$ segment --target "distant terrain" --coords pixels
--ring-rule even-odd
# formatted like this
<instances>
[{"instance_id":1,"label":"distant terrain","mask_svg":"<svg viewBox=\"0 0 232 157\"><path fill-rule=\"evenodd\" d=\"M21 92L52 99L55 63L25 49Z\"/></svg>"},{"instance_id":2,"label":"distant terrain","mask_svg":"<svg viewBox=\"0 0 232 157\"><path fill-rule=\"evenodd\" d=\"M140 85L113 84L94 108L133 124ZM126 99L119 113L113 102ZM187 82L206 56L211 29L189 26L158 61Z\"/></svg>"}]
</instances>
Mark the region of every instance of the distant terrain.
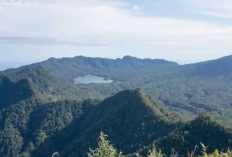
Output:
<instances>
[{"instance_id":1,"label":"distant terrain","mask_svg":"<svg viewBox=\"0 0 232 157\"><path fill-rule=\"evenodd\" d=\"M15 69L8 69L0 73L0 156L9 157L33 157L50 156L55 152L59 152L61 157L85 157L89 149L97 147L97 138L101 131L108 135L115 148L130 156L136 153L146 154L153 144L169 155L176 151L181 155L192 150L201 142L208 146L210 151L232 147L232 113L230 109L232 105L232 56L225 57L215 60L186 65L178 65L177 63L158 59L140 59L129 56L116 60L100 58L81 57L56 59L52 58L43 62L25 66ZM94 83L82 83L74 80L89 75L101 80ZM108 80L113 80L108 83L101 83Z\"/></svg>"},{"instance_id":2,"label":"distant terrain","mask_svg":"<svg viewBox=\"0 0 232 157\"><path fill-rule=\"evenodd\" d=\"M65 92L69 97L78 93L80 97L74 99L87 98L94 99L103 99L115 94L120 91L130 88L140 88L162 104L169 107L172 110L187 118L188 117L194 116L204 111L208 111L214 114L217 119L226 123L232 125L231 116L232 118L232 112L228 110L232 105L232 56L229 56L218 59L194 64L184 65L178 65L177 63L158 59L141 59L129 56L125 56L124 58L115 60L102 58L92 58L80 56L73 58L66 58L58 59L52 58L43 62L25 66L15 69L8 69L3 72L17 81L31 75L28 73L34 73L33 70L43 69L44 73L49 73L47 74L57 81L43 82L45 85L49 86L59 87L58 90L65 88L66 87L60 88L61 83L54 83L57 82L64 82L69 85ZM76 78L85 76L87 75L92 75L106 78L114 81L108 84L90 83L92 84L74 84ZM53 87L50 89L54 92ZM31 69L30 71L26 69Z\"/></svg>"}]
</instances>

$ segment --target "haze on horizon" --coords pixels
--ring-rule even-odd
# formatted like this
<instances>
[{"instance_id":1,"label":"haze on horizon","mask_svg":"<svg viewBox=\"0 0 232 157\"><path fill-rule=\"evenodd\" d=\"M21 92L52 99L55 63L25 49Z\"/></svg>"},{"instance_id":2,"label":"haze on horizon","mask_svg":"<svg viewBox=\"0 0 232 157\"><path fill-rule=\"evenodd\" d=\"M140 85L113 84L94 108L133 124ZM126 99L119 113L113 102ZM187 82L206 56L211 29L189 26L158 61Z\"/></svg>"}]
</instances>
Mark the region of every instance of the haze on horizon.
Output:
<instances>
[{"instance_id":1,"label":"haze on horizon","mask_svg":"<svg viewBox=\"0 0 232 157\"><path fill-rule=\"evenodd\" d=\"M28 64L45 60L51 57L59 58L64 57L72 57L81 55L90 57L121 58L126 55L130 55L140 58L156 58L169 60L184 64L197 62L219 58L225 56L230 55L232 51L232 0L206 0L202 1L198 0L163 0L129 0L125 1L121 0L60 0L0 0L0 70L17 67Z\"/></svg>"}]
</instances>

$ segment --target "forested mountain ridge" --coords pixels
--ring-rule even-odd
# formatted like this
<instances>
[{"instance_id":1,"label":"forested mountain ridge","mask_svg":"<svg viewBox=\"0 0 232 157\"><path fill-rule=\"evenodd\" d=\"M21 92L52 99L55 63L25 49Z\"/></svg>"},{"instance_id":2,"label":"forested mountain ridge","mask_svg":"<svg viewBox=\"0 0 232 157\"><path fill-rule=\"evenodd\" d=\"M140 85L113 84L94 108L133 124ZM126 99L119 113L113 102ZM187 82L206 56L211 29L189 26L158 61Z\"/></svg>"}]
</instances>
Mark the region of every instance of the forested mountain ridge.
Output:
<instances>
[{"instance_id":1,"label":"forested mountain ridge","mask_svg":"<svg viewBox=\"0 0 232 157\"><path fill-rule=\"evenodd\" d=\"M114 75L110 72L120 72L120 70L130 71L137 70L135 71L148 69L151 70L155 70L168 66L162 73L170 73L181 76L190 75L203 75L207 76L218 75L228 75L232 74L231 68L232 64L232 56L228 56L213 60L198 63L182 65L178 65L178 63L173 62L160 59L141 59L134 57L130 56L126 56L121 59L117 59L113 60L114 59L100 58L95 58L80 56L72 58L63 58L59 59L51 58L45 61L39 63L35 63L30 65L26 65L21 67L12 69L8 69L3 72L6 74L14 74L28 68L36 68L40 67L50 72L55 76L60 79L64 81L71 81L78 76L83 76L88 74L105 75ZM108 69L108 74L103 71ZM66 75L62 75L66 72ZM76 75L72 77L70 75Z\"/></svg>"},{"instance_id":2,"label":"forested mountain ridge","mask_svg":"<svg viewBox=\"0 0 232 157\"><path fill-rule=\"evenodd\" d=\"M95 109L92 110L87 118L83 122L83 128L88 128L83 130L80 137L75 139L65 150L62 154L65 156L84 156L90 147L94 147L96 143L97 138L100 132L102 131L109 135L110 139L114 144L117 148L125 153L130 153L134 152L140 148L147 145L158 138L168 134L170 132L176 127L179 126L179 122L181 121L180 117L176 114L168 110L150 98L152 97L145 94L138 89L133 90L126 90L119 93L112 97L106 99L97 105Z\"/></svg>"},{"instance_id":3,"label":"forested mountain ridge","mask_svg":"<svg viewBox=\"0 0 232 157\"><path fill-rule=\"evenodd\" d=\"M208 111L218 120L228 126L232 125L232 113L229 109L232 105L232 92L231 57L195 64L181 66L174 63L161 60L142 60L131 57L125 57L119 60L118 65L109 63L117 61L97 58L76 57L79 63L69 64L69 59L51 59L46 61L51 70L38 66L27 66L7 76L0 72L0 148L0 156L32 157L49 156L56 151L60 152L61 156L66 157L86 156L89 147L94 148L97 143L97 137L101 131L109 135L109 139L118 150L122 150L126 154L130 154L149 145L154 141L157 146L169 154L171 147L180 153L186 154L186 149L193 150L192 146L201 142L211 145L210 149L221 148L231 145L231 131L216 123L206 116L200 116L196 119L187 123L183 122L204 111ZM108 84L75 84L71 80L76 77L82 76L91 74L115 80ZM124 89L141 87L141 89L125 90ZM60 69L54 69L58 64ZM176 147L182 145L184 149ZM218 138L210 140L213 136ZM78 68L72 65L78 64ZM146 95L144 91L152 96Z\"/></svg>"},{"instance_id":4,"label":"forested mountain ridge","mask_svg":"<svg viewBox=\"0 0 232 157\"><path fill-rule=\"evenodd\" d=\"M66 99L70 99L74 97L79 98L78 100L83 100L88 99L87 95L83 93L77 88L73 87L74 86L69 86L66 84L60 81L56 78L49 72L41 68L28 68L24 69L20 72L10 76L12 79L16 81L27 78L33 82L35 89L36 90L42 93L51 97L51 99L55 100Z\"/></svg>"},{"instance_id":5,"label":"forested mountain ridge","mask_svg":"<svg viewBox=\"0 0 232 157\"><path fill-rule=\"evenodd\" d=\"M91 84L91 86L86 86L81 84L75 85L72 83L70 84L66 82L61 81L48 71L42 68L32 68L28 67L14 74L8 75L12 80L17 81L18 81L22 79L30 79L33 84L35 88L35 90L40 92L50 99L52 99L49 101L62 100L69 99L81 101L81 100L92 99L98 99L102 100L108 97L113 95L119 91L126 89L123 84L120 84L116 82L110 84L110 89L107 84L101 85L103 84Z\"/></svg>"},{"instance_id":6,"label":"forested mountain ridge","mask_svg":"<svg viewBox=\"0 0 232 157\"><path fill-rule=\"evenodd\" d=\"M43 69L44 72L43 77L39 77L40 73L36 74L33 78L44 77L51 76L48 82L42 88L50 93L55 100L60 100L68 98L79 100L89 99L104 99L120 91L131 88L140 88L162 104L169 107L172 110L178 113L184 117L188 117L195 116L202 112L207 111L212 113L221 121L232 126L231 112L226 109L232 107L232 76L231 71L232 57L229 56L214 60L198 63L186 65L179 65L173 62L169 62L162 60L152 60L146 59L142 60L134 57L126 56L122 59L118 59L114 60L101 58L93 58L80 56L73 58L68 58L56 59L52 58L46 61L22 67L18 69L14 69L3 71L6 73L11 73L9 76L13 78L20 76L20 78L26 78L29 76L24 74L27 69ZM111 83L107 84L81 84L81 83L74 85L74 79L80 76L84 76L90 74L115 80ZM38 66L43 68L32 68ZM37 84L41 87L41 83Z\"/></svg>"},{"instance_id":7,"label":"forested mountain ridge","mask_svg":"<svg viewBox=\"0 0 232 157\"><path fill-rule=\"evenodd\" d=\"M95 101L87 101L83 102L71 101L63 101L48 103L44 103L37 98L31 98L20 102L0 112L1 125L0 138L0 145L2 149L0 151L0 156L9 157L16 156L30 157L32 152L36 150L45 140L54 134L64 129L68 126L75 120L87 114L91 108L91 106L95 104ZM52 150L52 147L48 147L48 149ZM68 140L68 138L64 140ZM50 156L51 154L47 155Z\"/></svg>"},{"instance_id":8,"label":"forested mountain ridge","mask_svg":"<svg viewBox=\"0 0 232 157\"><path fill-rule=\"evenodd\" d=\"M34 95L35 94L34 92L32 83L27 79L23 79L16 82L14 82L8 77L3 74L0 73L0 110L4 108L6 108L22 100L24 100Z\"/></svg>"},{"instance_id":9,"label":"forested mountain ridge","mask_svg":"<svg viewBox=\"0 0 232 157\"><path fill-rule=\"evenodd\" d=\"M173 70L175 72L172 74L175 74L180 77L186 76L190 76L195 77L193 76L204 77L212 77L223 76L227 76L232 75L232 69L231 71L232 63L232 54L231 56L227 56L220 58L212 60L196 63L189 64L183 65L178 66L178 68Z\"/></svg>"},{"instance_id":10,"label":"forested mountain ridge","mask_svg":"<svg viewBox=\"0 0 232 157\"><path fill-rule=\"evenodd\" d=\"M169 111L146 95L138 90L128 90L117 94L101 102L94 100L89 100L81 102L66 100L55 102L45 103L38 97L34 96L20 102L0 111L0 119L1 123L0 132L0 144L1 148L0 155L8 157L13 156L22 156L26 157L33 156L50 156L53 151L58 151L65 156L85 156L86 152L90 146L93 147L98 135L101 131L105 131L110 135L116 146L126 152L131 152L135 151L139 148L149 144L154 140L167 134L179 125L180 117L176 114Z\"/></svg>"},{"instance_id":11,"label":"forested mountain ridge","mask_svg":"<svg viewBox=\"0 0 232 157\"><path fill-rule=\"evenodd\" d=\"M184 155L188 152L189 152L193 151L197 144L198 148L196 151L196 154L200 154L201 149L200 148L200 143L204 143L207 147L207 151L212 153L215 149L220 150L224 150L224 152L229 148L231 148L232 144L232 129L230 129L226 128L215 121L213 119L208 113L201 113L197 118L192 121L188 122L181 127L177 129L171 133L167 136L162 138L155 142L154 143L155 146L160 149L168 155L169 155L174 152L178 152L179 155Z\"/></svg>"},{"instance_id":12,"label":"forested mountain ridge","mask_svg":"<svg viewBox=\"0 0 232 157\"><path fill-rule=\"evenodd\" d=\"M4 71L4 73L9 74L13 74L19 72L24 69L29 67L33 68L37 68L39 67L43 68L51 73L58 78L63 81L69 82L73 82L76 77L90 74L97 75L107 76L107 73L113 75L115 71L116 72L121 72L122 74L122 70L126 71L142 69L157 69L166 66L174 66L178 65L177 63L173 62L171 62L159 59L140 59L133 57L129 56L125 56L125 57L121 59L117 59L113 60L114 59L99 58L95 58L80 56L72 58L65 58L59 59L51 58L48 60L43 62L37 63L30 65L23 66L19 68L15 69L9 69Z\"/></svg>"},{"instance_id":13,"label":"forested mountain ridge","mask_svg":"<svg viewBox=\"0 0 232 157\"><path fill-rule=\"evenodd\" d=\"M198 134L190 129L204 129L200 132L207 132L212 131L211 137L222 130L224 130L222 126L211 127L211 121L207 121L201 125L192 122L185 124L181 121L181 117L177 114L169 110L138 89L126 90L119 93L102 101L94 100L88 100L80 102L76 101L68 100L49 102L42 97L41 93L37 92L32 96L8 107L0 111L0 148L0 156L11 157L11 156L22 157L33 157L48 156L57 151L64 157L86 156L86 152L89 152L89 147L94 148L97 143L97 138L100 132L102 131L109 135L109 140L113 142L115 147L119 150L121 150L126 154L132 153L151 144L153 141L158 140L155 144L169 153L169 148L180 148L174 146L172 135L174 134L178 135L177 141L186 148L190 148L191 145L187 145L185 140L179 139L179 136L191 142L192 140L185 131L189 131L189 134L194 136ZM230 139L230 133L228 132L228 136L224 136L224 131L223 135L219 134L221 138L212 140L213 147L215 143ZM204 137L202 133L197 140L200 140ZM166 139L170 140L170 146L165 144L167 144ZM205 140L206 144L211 144L209 140Z\"/></svg>"}]
</instances>

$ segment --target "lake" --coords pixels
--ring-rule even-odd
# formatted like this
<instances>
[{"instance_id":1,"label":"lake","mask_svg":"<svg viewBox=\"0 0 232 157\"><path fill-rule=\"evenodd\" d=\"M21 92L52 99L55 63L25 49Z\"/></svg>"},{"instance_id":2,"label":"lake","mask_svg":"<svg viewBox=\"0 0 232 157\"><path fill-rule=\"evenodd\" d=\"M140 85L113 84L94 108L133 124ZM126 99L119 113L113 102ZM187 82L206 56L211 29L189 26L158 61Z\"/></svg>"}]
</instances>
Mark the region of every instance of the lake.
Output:
<instances>
[{"instance_id":1,"label":"lake","mask_svg":"<svg viewBox=\"0 0 232 157\"><path fill-rule=\"evenodd\" d=\"M112 83L113 81L114 80L106 79L107 78L91 75L87 75L85 76L76 78L74 83L77 84L84 84L99 83L97 84L106 83Z\"/></svg>"}]
</instances>

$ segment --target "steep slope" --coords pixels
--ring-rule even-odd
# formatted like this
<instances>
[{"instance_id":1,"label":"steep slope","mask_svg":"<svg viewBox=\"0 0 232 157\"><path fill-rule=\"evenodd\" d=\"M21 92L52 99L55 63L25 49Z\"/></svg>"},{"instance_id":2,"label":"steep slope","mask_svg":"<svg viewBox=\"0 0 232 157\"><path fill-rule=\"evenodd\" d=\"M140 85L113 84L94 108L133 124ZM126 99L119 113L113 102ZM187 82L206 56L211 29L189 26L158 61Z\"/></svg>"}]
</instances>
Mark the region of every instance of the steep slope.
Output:
<instances>
[{"instance_id":1,"label":"steep slope","mask_svg":"<svg viewBox=\"0 0 232 157\"><path fill-rule=\"evenodd\" d=\"M98 101L89 100L84 102L68 101L61 101L49 103L45 103L35 96L24 101L22 101L0 112L0 145L1 149L0 152L0 156L9 157L16 156L31 157L30 153L39 147L46 139L50 137L54 134L64 129L70 125L75 121L84 117L88 115L88 114L91 109ZM68 142L67 134L63 134L64 136L63 143ZM55 151L50 145L46 145L48 150ZM47 155L51 157L51 154Z\"/></svg>"},{"instance_id":2,"label":"steep slope","mask_svg":"<svg viewBox=\"0 0 232 157\"><path fill-rule=\"evenodd\" d=\"M102 102L98 105L92 110L87 118L82 121L81 130L78 136L68 145L61 151L64 156L84 156L90 147L94 148L98 136L101 131L105 132L111 138L109 138L114 144L114 146L125 153L130 153L135 151L142 147L147 145L158 138L168 134L170 132L179 124L176 124L180 121L180 117L176 114L169 111L150 98L150 97L140 91L141 90L135 89L137 90L127 90L119 93L114 96L107 99Z\"/></svg>"},{"instance_id":3,"label":"steep slope","mask_svg":"<svg viewBox=\"0 0 232 157\"><path fill-rule=\"evenodd\" d=\"M26 68L19 72L10 76L13 80L17 81L23 79L29 79L33 83L35 90L41 93L46 97L47 97L51 100L48 101L54 101L68 99L78 100L79 101L89 99L90 97L88 93L89 91L88 89L84 89L82 90L76 86L67 84L67 83L62 82L56 78L49 72L48 71L43 69L44 68ZM97 92L91 91L95 94L95 98L103 98Z\"/></svg>"},{"instance_id":4,"label":"steep slope","mask_svg":"<svg viewBox=\"0 0 232 157\"><path fill-rule=\"evenodd\" d=\"M180 117L176 114L168 110L150 97L139 90L139 89L133 90L126 90L119 93L100 102L96 100L88 100L80 102L67 100L48 103L45 103L39 94L35 94L28 98L8 107L0 112L0 148L0 156L10 157L15 156L33 157L48 156L57 151L64 157L69 156L85 156L89 149L89 147L94 148L97 143L97 137L101 131L109 135L109 139L118 150L122 150L126 154L132 153L149 145L154 141L156 146L162 149L167 155L173 149L180 154L186 154L186 150L193 150L195 146L201 142L209 146L209 152L216 148L223 149L232 146L232 130L225 128L212 120L207 114L203 114L194 120L185 124L181 123Z\"/></svg>"},{"instance_id":5,"label":"steep slope","mask_svg":"<svg viewBox=\"0 0 232 157\"><path fill-rule=\"evenodd\" d=\"M155 141L155 145L163 151L163 152L170 153L170 150L173 149L178 152L179 155L183 155L187 153L187 151L192 152L196 145L200 146L200 142L201 142L207 146L208 146L208 152L212 152L216 149L220 150L224 149L225 151L232 146L232 129L227 129L219 124L210 117L208 113L204 113L199 115L196 119L184 125L180 128L169 134L168 136L161 139L156 142ZM200 154L200 147L195 153Z\"/></svg>"},{"instance_id":6,"label":"steep slope","mask_svg":"<svg viewBox=\"0 0 232 157\"><path fill-rule=\"evenodd\" d=\"M61 95L62 92L56 90L63 90L64 93L71 90L69 89L65 90L66 86L53 77L49 73L44 70L39 68L40 69L25 69L19 73L11 75L11 79L0 72L0 148L1 146L0 156L10 157L15 156L30 156L30 152L39 146L46 138L70 125L74 120L79 118L88 113L92 106L99 102L97 101L91 100L83 102L79 102L70 100L47 103L56 99L53 98L59 97L59 99L63 99ZM76 94L65 93L74 96L80 96ZM78 100L84 99L84 97L79 97ZM51 88L54 89L53 94Z\"/></svg>"},{"instance_id":7,"label":"steep slope","mask_svg":"<svg viewBox=\"0 0 232 157\"><path fill-rule=\"evenodd\" d=\"M20 101L28 98L34 95L33 86L31 82L29 80L25 79L19 80L18 82L14 82L9 78L1 73L0 74L0 110L4 108L6 108L13 104L14 104Z\"/></svg>"},{"instance_id":8,"label":"steep slope","mask_svg":"<svg viewBox=\"0 0 232 157\"><path fill-rule=\"evenodd\" d=\"M94 147L96 143L97 137L102 130L111 136L110 140L112 140L117 148L122 150L127 153L130 153L150 143L154 140L168 134L177 126L179 126L180 119L178 115L167 110L139 90L126 90L115 95L101 102L94 100L88 100L80 102L67 100L49 103L45 103L40 97L36 95L11 106L0 112L0 147L2 148L0 151L0 156L10 157L13 156L23 156L30 157L49 156L56 151L61 152L62 156L86 156L89 147Z\"/></svg>"}]
</instances>

